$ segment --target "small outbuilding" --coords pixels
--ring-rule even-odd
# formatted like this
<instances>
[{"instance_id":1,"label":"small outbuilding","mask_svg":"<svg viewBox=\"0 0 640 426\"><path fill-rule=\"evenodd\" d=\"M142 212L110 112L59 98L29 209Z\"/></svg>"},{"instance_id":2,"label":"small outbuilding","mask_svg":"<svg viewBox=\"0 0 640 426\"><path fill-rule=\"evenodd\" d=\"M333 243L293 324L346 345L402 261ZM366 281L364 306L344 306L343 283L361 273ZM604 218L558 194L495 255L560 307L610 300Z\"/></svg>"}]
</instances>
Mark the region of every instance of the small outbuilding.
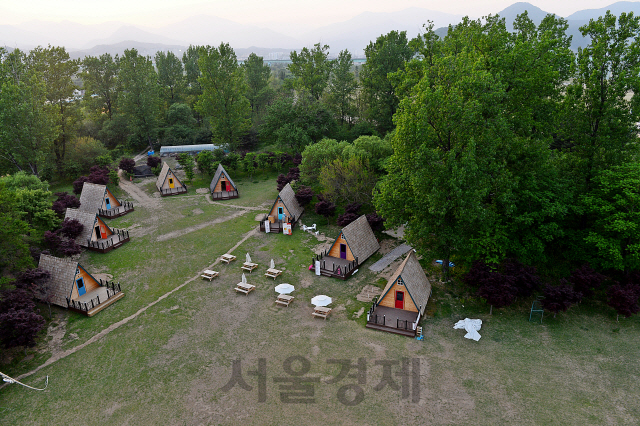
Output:
<instances>
[{"instance_id":1,"label":"small outbuilding","mask_svg":"<svg viewBox=\"0 0 640 426\"><path fill-rule=\"evenodd\" d=\"M316 267L316 274L343 279L346 279L354 273L359 267L363 263L380 248L379 243L364 214L342 229L340 234L333 243L329 249L314 258L314 263Z\"/></svg>"},{"instance_id":2,"label":"small outbuilding","mask_svg":"<svg viewBox=\"0 0 640 426\"><path fill-rule=\"evenodd\" d=\"M291 232L304 211L304 208L300 205L295 196L295 193L289 183L280 191L270 210L260 221L260 231L270 233Z\"/></svg>"},{"instance_id":3,"label":"small outbuilding","mask_svg":"<svg viewBox=\"0 0 640 426\"><path fill-rule=\"evenodd\" d=\"M91 213L96 213L104 218L114 218L122 216L134 210L133 204L127 201L120 201L113 195L106 185L101 185L85 182L83 185L80 200L81 204L79 208L80 211Z\"/></svg>"},{"instance_id":4,"label":"small outbuilding","mask_svg":"<svg viewBox=\"0 0 640 426\"><path fill-rule=\"evenodd\" d=\"M222 165L223 164L219 164L210 185L210 190L212 199L224 200L228 199L239 198L239 194L237 186L230 177Z\"/></svg>"},{"instance_id":5,"label":"small outbuilding","mask_svg":"<svg viewBox=\"0 0 640 426\"><path fill-rule=\"evenodd\" d=\"M83 231L76 239L76 243L91 250L105 253L121 246L130 240L128 231L115 228L111 228L95 213L84 212L77 209L67 208L65 218L76 219L84 226Z\"/></svg>"},{"instance_id":6,"label":"small outbuilding","mask_svg":"<svg viewBox=\"0 0 640 426\"><path fill-rule=\"evenodd\" d=\"M48 287L47 301L58 306L82 313L88 316L92 316L103 309L112 304L124 296L119 283L97 280L76 261L54 257L44 254L40 254L39 268L50 272Z\"/></svg>"},{"instance_id":7,"label":"small outbuilding","mask_svg":"<svg viewBox=\"0 0 640 426\"><path fill-rule=\"evenodd\" d=\"M180 181L172 170L166 162L164 162L160 173L157 179L156 185L162 196L176 195L187 192L187 186Z\"/></svg>"},{"instance_id":8,"label":"small outbuilding","mask_svg":"<svg viewBox=\"0 0 640 426\"><path fill-rule=\"evenodd\" d=\"M405 259L388 281L381 295L368 312L366 327L409 336L415 337L419 321L423 316L432 291L430 283L413 250L411 250Z\"/></svg>"}]
</instances>

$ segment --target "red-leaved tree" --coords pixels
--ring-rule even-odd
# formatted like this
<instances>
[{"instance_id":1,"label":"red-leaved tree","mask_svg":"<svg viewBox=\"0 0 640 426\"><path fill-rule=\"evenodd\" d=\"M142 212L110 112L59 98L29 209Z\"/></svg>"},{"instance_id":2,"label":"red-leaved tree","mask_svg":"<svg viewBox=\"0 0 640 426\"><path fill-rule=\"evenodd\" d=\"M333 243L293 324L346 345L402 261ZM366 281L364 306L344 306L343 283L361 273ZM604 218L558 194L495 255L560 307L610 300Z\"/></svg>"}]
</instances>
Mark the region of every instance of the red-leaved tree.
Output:
<instances>
[{"instance_id":1,"label":"red-leaved tree","mask_svg":"<svg viewBox=\"0 0 640 426\"><path fill-rule=\"evenodd\" d=\"M298 202L301 206L305 206L309 204L312 200L314 195L314 193L311 187L305 186L301 186L295 194L295 196Z\"/></svg>"},{"instance_id":2,"label":"red-leaved tree","mask_svg":"<svg viewBox=\"0 0 640 426\"><path fill-rule=\"evenodd\" d=\"M129 158L122 158L119 164L119 168L128 173L131 174L134 172L135 162L133 159Z\"/></svg>"},{"instance_id":3,"label":"red-leaved tree","mask_svg":"<svg viewBox=\"0 0 640 426\"><path fill-rule=\"evenodd\" d=\"M35 304L33 300L33 293L22 288L17 288L13 290L4 290L0 295L0 343L6 348L21 346L30 347L35 345L35 339L38 333L45 325L45 320L35 309Z\"/></svg>"},{"instance_id":4,"label":"red-leaved tree","mask_svg":"<svg viewBox=\"0 0 640 426\"><path fill-rule=\"evenodd\" d=\"M61 219L65 216L67 208L76 208L80 207L80 202L77 197L66 192L58 192L54 194L59 198L53 203L52 208L57 214Z\"/></svg>"},{"instance_id":5,"label":"red-leaved tree","mask_svg":"<svg viewBox=\"0 0 640 426\"><path fill-rule=\"evenodd\" d=\"M640 310L638 303L640 296L640 286L631 284L626 285L624 287L618 284L614 284L609 289L607 293L608 297L608 302L606 303L617 311L617 321L619 320L619 316L622 315L626 318L638 313Z\"/></svg>"},{"instance_id":6,"label":"red-leaved tree","mask_svg":"<svg viewBox=\"0 0 640 426\"><path fill-rule=\"evenodd\" d=\"M335 204L329 201L324 199L321 195L317 195L320 200L315 206L315 212L320 215L326 217L329 225L329 219L335 214L336 206Z\"/></svg>"},{"instance_id":7,"label":"red-leaved tree","mask_svg":"<svg viewBox=\"0 0 640 426\"><path fill-rule=\"evenodd\" d=\"M554 313L554 319L558 312L565 312L574 304L579 302L582 297L582 293L576 292L572 285L569 285L567 281L563 279L560 285L555 286L551 285L546 285L543 291L544 297L541 303L544 308Z\"/></svg>"},{"instance_id":8,"label":"red-leaved tree","mask_svg":"<svg viewBox=\"0 0 640 426\"><path fill-rule=\"evenodd\" d=\"M582 293L584 297L592 297L597 290L601 288L602 284L606 278L604 275L598 273L587 264L573 271L568 281L572 283L576 291L578 291Z\"/></svg>"}]
</instances>

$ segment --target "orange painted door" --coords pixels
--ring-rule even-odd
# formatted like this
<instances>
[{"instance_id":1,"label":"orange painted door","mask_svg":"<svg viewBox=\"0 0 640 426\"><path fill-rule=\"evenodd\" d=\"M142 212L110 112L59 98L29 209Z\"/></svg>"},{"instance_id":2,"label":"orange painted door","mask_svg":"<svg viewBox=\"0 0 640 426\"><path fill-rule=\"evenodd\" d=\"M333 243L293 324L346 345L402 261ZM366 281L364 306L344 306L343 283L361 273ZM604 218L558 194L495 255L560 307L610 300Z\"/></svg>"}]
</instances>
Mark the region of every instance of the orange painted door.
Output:
<instances>
[{"instance_id":1,"label":"orange painted door","mask_svg":"<svg viewBox=\"0 0 640 426\"><path fill-rule=\"evenodd\" d=\"M403 309L404 307L404 292L402 291L396 291L395 306L395 308L399 309Z\"/></svg>"},{"instance_id":2,"label":"orange painted door","mask_svg":"<svg viewBox=\"0 0 640 426\"><path fill-rule=\"evenodd\" d=\"M104 225L100 225L100 234L102 239L106 239L107 238L107 234L106 229Z\"/></svg>"}]
</instances>

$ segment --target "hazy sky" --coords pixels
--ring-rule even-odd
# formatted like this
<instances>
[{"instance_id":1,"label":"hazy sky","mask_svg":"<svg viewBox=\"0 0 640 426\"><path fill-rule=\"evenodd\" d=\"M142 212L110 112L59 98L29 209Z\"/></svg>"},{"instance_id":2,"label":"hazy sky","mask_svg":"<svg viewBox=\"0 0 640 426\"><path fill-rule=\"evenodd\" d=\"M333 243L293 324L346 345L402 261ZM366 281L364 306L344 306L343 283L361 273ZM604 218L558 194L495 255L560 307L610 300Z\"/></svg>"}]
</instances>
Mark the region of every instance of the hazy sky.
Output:
<instances>
[{"instance_id":1,"label":"hazy sky","mask_svg":"<svg viewBox=\"0 0 640 426\"><path fill-rule=\"evenodd\" d=\"M34 19L59 21L69 20L88 24L115 20L149 26L161 25L200 13L246 23L279 22L296 23L313 26L319 26L346 20L364 11L383 12L397 11L410 7L417 7L473 17L479 17L488 13L495 13L514 3L516 0L394 0L208 0L9 0L0 0L0 24L15 24ZM546 11L565 17L578 10L605 7L615 2L615 0L570 0L566 1L550 0L531 0L530 3Z\"/></svg>"}]
</instances>

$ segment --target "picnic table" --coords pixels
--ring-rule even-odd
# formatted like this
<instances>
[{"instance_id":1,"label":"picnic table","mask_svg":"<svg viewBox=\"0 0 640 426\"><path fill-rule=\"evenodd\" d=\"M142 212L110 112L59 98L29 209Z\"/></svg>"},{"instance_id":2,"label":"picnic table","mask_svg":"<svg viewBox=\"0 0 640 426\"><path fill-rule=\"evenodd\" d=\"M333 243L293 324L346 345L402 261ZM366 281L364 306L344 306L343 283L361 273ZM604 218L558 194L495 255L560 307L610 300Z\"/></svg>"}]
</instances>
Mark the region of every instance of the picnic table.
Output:
<instances>
[{"instance_id":1,"label":"picnic table","mask_svg":"<svg viewBox=\"0 0 640 426\"><path fill-rule=\"evenodd\" d=\"M241 268L241 269L249 271L251 273L252 270L258 267L258 264L250 262L244 262Z\"/></svg>"},{"instance_id":2,"label":"picnic table","mask_svg":"<svg viewBox=\"0 0 640 426\"><path fill-rule=\"evenodd\" d=\"M232 255L227 253L228 254L223 254L220 258L221 261L227 263L227 264L231 262L232 261L236 260L236 256Z\"/></svg>"},{"instance_id":3,"label":"picnic table","mask_svg":"<svg viewBox=\"0 0 640 426\"><path fill-rule=\"evenodd\" d=\"M243 294L247 295L256 288L255 287L255 286L250 284L244 283L238 283L236 286L235 291L238 292L245 293Z\"/></svg>"},{"instance_id":4,"label":"picnic table","mask_svg":"<svg viewBox=\"0 0 640 426\"><path fill-rule=\"evenodd\" d=\"M321 307L315 307L313 312L312 315L316 317L324 318L326 321L326 319L331 312L332 310L331 308Z\"/></svg>"},{"instance_id":5,"label":"picnic table","mask_svg":"<svg viewBox=\"0 0 640 426\"><path fill-rule=\"evenodd\" d=\"M269 268L265 274L265 276L273 278L275 281L275 278L282 274L282 271L277 269L271 268Z\"/></svg>"},{"instance_id":6,"label":"picnic table","mask_svg":"<svg viewBox=\"0 0 640 426\"><path fill-rule=\"evenodd\" d=\"M219 272L210 270L205 270L201 275L201 276L203 279L207 279L210 281L212 281L212 279L217 277L219 274Z\"/></svg>"},{"instance_id":7,"label":"picnic table","mask_svg":"<svg viewBox=\"0 0 640 426\"><path fill-rule=\"evenodd\" d=\"M277 304L282 305L288 307L289 304L293 301L294 297L289 295L284 294L280 294L277 298L275 302Z\"/></svg>"}]
</instances>

